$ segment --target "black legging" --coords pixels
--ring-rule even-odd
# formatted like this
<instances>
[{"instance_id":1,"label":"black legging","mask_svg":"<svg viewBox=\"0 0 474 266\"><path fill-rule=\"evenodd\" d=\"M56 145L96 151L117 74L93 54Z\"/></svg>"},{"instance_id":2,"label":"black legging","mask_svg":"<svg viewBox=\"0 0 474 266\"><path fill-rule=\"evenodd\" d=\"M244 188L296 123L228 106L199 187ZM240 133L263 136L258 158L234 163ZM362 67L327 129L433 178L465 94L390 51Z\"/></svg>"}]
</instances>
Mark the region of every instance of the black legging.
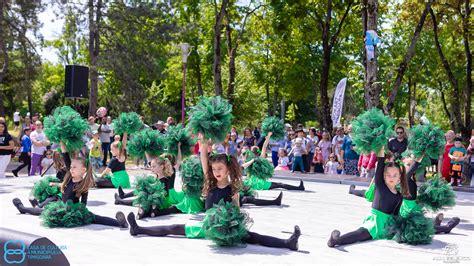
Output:
<instances>
[{"instance_id":1,"label":"black legging","mask_svg":"<svg viewBox=\"0 0 474 266\"><path fill-rule=\"evenodd\" d=\"M366 228L360 227L360 228L354 231L345 234L340 236L336 241L336 245L344 245L353 243L361 241L365 241L373 239L369 232Z\"/></svg>"},{"instance_id":2,"label":"black legging","mask_svg":"<svg viewBox=\"0 0 474 266\"><path fill-rule=\"evenodd\" d=\"M134 223L131 227L134 234L143 234L151 236L160 237L171 235L178 235L185 236L185 225L183 224L166 225L162 226L141 227L135 224ZM283 248L289 248L288 241L287 239L281 239L269 236L261 235L260 234L248 231L248 238L245 239L245 242L251 244L257 244L268 247Z\"/></svg>"},{"instance_id":3,"label":"black legging","mask_svg":"<svg viewBox=\"0 0 474 266\"><path fill-rule=\"evenodd\" d=\"M31 168L31 156L28 156L28 153L24 153L22 152L20 156L20 160L21 159L23 163L20 165L15 169L11 172L17 172L17 173L22 169L27 166L28 172L29 175Z\"/></svg>"},{"instance_id":4,"label":"black legging","mask_svg":"<svg viewBox=\"0 0 474 266\"><path fill-rule=\"evenodd\" d=\"M161 226L141 227L135 224L134 225L130 224L131 228L132 231L136 234L143 234L151 236L162 237L160 236L174 235L178 235L185 236L185 224L181 224L167 225Z\"/></svg>"},{"instance_id":5,"label":"black legging","mask_svg":"<svg viewBox=\"0 0 474 266\"><path fill-rule=\"evenodd\" d=\"M182 211L177 208L177 207L173 205L173 206L163 209L158 209L158 208L151 210L152 211L148 213L148 216L142 216L145 217L149 217L151 214L152 212L154 215L154 217L159 216L170 215L168 214L182 213Z\"/></svg>"},{"instance_id":6,"label":"black legging","mask_svg":"<svg viewBox=\"0 0 474 266\"><path fill-rule=\"evenodd\" d=\"M107 217L94 214L94 220L91 222L94 224L108 225L109 226L121 227L120 223L115 219ZM41 215L43 209L41 208L25 207L21 205L22 206L18 206L19 210L22 212L37 216Z\"/></svg>"},{"instance_id":7,"label":"black legging","mask_svg":"<svg viewBox=\"0 0 474 266\"><path fill-rule=\"evenodd\" d=\"M251 244L258 244L262 246L278 248L289 248L289 243L287 239L282 239L274 237L263 235L249 231L248 232L248 238L245 239L245 242Z\"/></svg>"},{"instance_id":8,"label":"black legging","mask_svg":"<svg viewBox=\"0 0 474 266\"><path fill-rule=\"evenodd\" d=\"M281 198L280 196L273 200L258 199L253 196L244 196L240 198L240 203L241 207L243 204L253 204L257 206L261 206L280 205L281 203Z\"/></svg>"},{"instance_id":9,"label":"black legging","mask_svg":"<svg viewBox=\"0 0 474 266\"><path fill-rule=\"evenodd\" d=\"M289 190L304 190L304 187L302 186L303 182L301 181L299 186L295 186L282 183L276 182L271 182L271 185L269 189L282 188Z\"/></svg>"},{"instance_id":10,"label":"black legging","mask_svg":"<svg viewBox=\"0 0 474 266\"><path fill-rule=\"evenodd\" d=\"M49 197L39 204L38 205L39 208L43 208L46 205L51 202L56 201L60 199L58 196L51 196L53 197Z\"/></svg>"},{"instance_id":11,"label":"black legging","mask_svg":"<svg viewBox=\"0 0 474 266\"><path fill-rule=\"evenodd\" d=\"M362 189L364 190L357 190L353 189L355 190L351 190L351 194L361 197L365 198L365 196L366 190Z\"/></svg>"},{"instance_id":12,"label":"black legging","mask_svg":"<svg viewBox=\"0 0 474 266\"><path fill-rule=\"evenodd\" d=\"M133 206L133 201L135 200L131 199L129 200L125 199L122 199L118 197L116 197L115 200L115 204L118 205Z\"/></svg>"},{"instance_id":13,"label":"black legging","mask_svg":"<svg viewBox=\"0 0 474 266\"><path fill-rule=\"evenodd\" d=\"M103 178L101 179L96 181L96 187L99 188L115 188L115 187L111 181L110 179Z\"/></svg>"}]
</instances>

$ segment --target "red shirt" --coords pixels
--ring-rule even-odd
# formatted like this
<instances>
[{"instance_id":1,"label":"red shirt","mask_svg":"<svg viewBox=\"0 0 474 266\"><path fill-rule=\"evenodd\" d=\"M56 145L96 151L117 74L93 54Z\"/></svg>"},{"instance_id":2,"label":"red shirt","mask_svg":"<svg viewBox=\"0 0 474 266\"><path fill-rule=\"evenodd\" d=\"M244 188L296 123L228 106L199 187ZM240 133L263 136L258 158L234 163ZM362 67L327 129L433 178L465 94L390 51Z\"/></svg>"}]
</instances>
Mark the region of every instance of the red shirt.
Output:
<instances>
[{"instance_id":1,"label":"red shirt","mask_svg":"<svg viewBox=\"0 0 474 266\"><path fill-rule=\"evenodd\" d=\"M449 156L449 152L452 147L454 147L454 143L452 144L446 144L445 147L445 151L443 155L442 175L445 178L449 178L450 166L451 157L450 159Z\"/></svg>"}]
</instances>

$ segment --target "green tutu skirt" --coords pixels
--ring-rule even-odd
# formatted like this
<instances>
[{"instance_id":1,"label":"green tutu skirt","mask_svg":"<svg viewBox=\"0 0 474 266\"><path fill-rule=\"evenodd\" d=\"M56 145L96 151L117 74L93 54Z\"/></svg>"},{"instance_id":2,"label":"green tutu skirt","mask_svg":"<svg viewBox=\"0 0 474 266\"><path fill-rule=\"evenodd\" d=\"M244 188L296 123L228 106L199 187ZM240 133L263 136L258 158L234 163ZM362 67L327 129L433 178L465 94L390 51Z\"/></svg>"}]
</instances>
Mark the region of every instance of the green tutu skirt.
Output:
<instances>
[{"instance_id":1,"label":"green tutu skirt","mask_svg":"<svg viewBox=\"0 0 474 266\"><path fill-rule=\"evenodd\" d=\"M365 193L365 197L367 201L372 202L373 202L375 193L375 185L373 182L369 187L369 188Z\"/></svg>"},{"instance_id":2,"label":"green tutu skirt","mask_svg":"<svg viewBox=\"0 0 474 266\"><path fill-rule=\"evenodd\" d=\"M271 182L266 180L265 179L253 176L250 176L243 181L244 185L249 187L254 190L269 190L271 185Z\"/></svg>"},{"instance_id":3,"label":"green tutu skirt","mask_svg":"<svg viewBox=\"0 0 474 266\"><path fill-rule=\"evenodd\" d=\"M387 228L391 225L392 221L392 215L387 214L373 208L371 210L371 214L364 219L362 227L367 229L372 237L372 239L388 239L390 238L387 233Z\"/></svg>"},{"instance_id":4,"label":"green tutu skirt","mask_svg":"<svg viewBox=\"0 0 474 266\"><path fill-rule=\"evenodd\" d=\"M111 177L109 176L105 176L105 178L110 178L112 183L116 189L117 188L120 186L123 188L130 188L130 181L128 173L124 170L121 171L113 172Z\"/></svg>"},{"instance_id":5,"label":"green tutu skirt","mask_svg":"<svg viewBox=\"0 0 474 266\"><path fill-rule=\"evenodd\" d=\"M200 222L194 221L188 221L185 225L185 236L188 238L204 238L206 237L204 228L203 223L203 221L198 221Z\"/></svg>"},{"instance_id":6,"label":"green tutu skirt","mask_svg":"<svg viewBox=\"0 0 474 266\"><path fill-rule=\"evenodd\" d=\"M182 213L193 214L201 212L203 212L205 209L203 200L200 198L190 197L184 196L183 200L177 204L175 205Z\"/></svg>"},{"instance_id":7,"label":"green tutu skirt","mask_svg":"<svg viewBox=\"0 0 474 266\"><path fill-rule=\"evenodd\" d=\"M418 212L422 213L423 212L422 209L415 200L409 200L403 199L402 204L400 208L399 215L404 218L407 218L411 212Z\"/></svg>"},{"instance_id":8,"label":"green tutu skirt","mask_svg":"<svg viewBox=\"0 0 474 266\"><path fill-rule=\"evenodd\" d=\"M84 225L89 224L94 220L94 214L89 211L85 205L79 202L74 204L70 199L67 203L60 201L51 202L45 206L40 216L43 225L50 228L59 227L64 227L68 228L80 226Z\"/></svg>"},{"instance_id":9,"label":"green tutu skirt","mask_svg":"<svg viewBox=\"0 0 474 266\"><path fill-rule=\"evenodd\" d=\"M169 189L168 196L168 203L171 205L175 205L179 203L183 200L184 196L184 192L182 191L178 192L173 188L171 189Z\"/></svg>"}]
</instances>

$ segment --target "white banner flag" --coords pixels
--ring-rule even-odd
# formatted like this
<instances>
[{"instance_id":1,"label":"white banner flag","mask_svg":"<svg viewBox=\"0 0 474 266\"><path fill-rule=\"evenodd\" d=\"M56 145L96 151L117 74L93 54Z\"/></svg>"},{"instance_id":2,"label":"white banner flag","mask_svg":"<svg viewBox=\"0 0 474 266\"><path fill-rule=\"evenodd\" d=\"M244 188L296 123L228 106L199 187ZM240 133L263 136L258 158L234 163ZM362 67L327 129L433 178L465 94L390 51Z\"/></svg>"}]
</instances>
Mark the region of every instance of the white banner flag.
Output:
<instances>
[{"instance_id":1,"label":"white banner flag","mask_svg":"<svg viewBox=\"0 0 474 266\"><path fill-rule=\"evenodd\" d=\"M334 96L333 103L332 115L331 118L333 123L333 127L337 127L341 126L340 124L340 120L342 113L343 103L345 90L347 79L348 78L345 78L341 79L337 86Z\"/></svg>"}]
</instances>

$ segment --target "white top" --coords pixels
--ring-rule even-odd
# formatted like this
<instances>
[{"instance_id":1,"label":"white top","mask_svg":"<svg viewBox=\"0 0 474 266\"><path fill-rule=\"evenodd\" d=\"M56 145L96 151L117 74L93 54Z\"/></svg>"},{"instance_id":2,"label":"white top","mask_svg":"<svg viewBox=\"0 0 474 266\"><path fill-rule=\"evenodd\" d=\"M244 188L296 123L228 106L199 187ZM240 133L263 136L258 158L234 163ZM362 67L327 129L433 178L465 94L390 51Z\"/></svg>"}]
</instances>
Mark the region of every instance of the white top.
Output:
<instances>
[{"instance_id":1,"label":"white top","mask_svg":"<svg viewBox=\"0 0 474 266\"><path fill-rule=\"evenodd\" d=\"M111 131L109 135L111 138L114 138L115 135L114 134L113 124L111 123L112 124L107 124L107 127L108 125Z\"/></svg>"},{"instance_id":2,"label":"white top","mask_svg":"<svg viewBox=\"0 0 474 266\"><path fill-rule=\"evenodd\" d=\"M289 157L287 156L283 157L280 159L280 166L288 166L289 162Z\"/></svg>"},{"instance_id":3,"label":"white top","mask_svg":"<svg viewBox=\"0 0 474 266\"><path fill-rule=\"evenodd\" d=\"M339 163L336 161L332 162L334 161L328 161L325 166L327 170L326 174L337 174L337 168L339 167Z\"/></svg>"},{"instance_id":4,"label":"white top","mask_svg":"<svg viewBox=\"0 0 474 266\"><path fill-rule=\"evenodd\" d=\"M14 122L19 122L20 120L20 112L14 112L13 117Z\"/></svg>"},{"instance_id":5,"label":"white top","mask_svg":"<svg viewBox=\"0 0 474 266\"><path fill-rule=\"evenodd\" d=\"M100 141L103 143L110 143L110 133L106 133L100 132L99 135ZM105 131L111 130L111 125L103 124L102 124L101 128L104 132Z\"/></svg>"},{"instance_id":6,"label":"white top","mask_svg":"<svg viewBox=\"0 0 474 266\"><path fill-rule=\"evenodd\" d=\"M32 141L31 153L36 154L43 155L44 151L46 150L46 146L37 146L33 144L33 141L35 141L39 142L47 140L46 136L44 133L44 132L39 133L35 130L30 134L30 138Z\"/></svg>"},{"instance_id":7,"label":"white top","mask_svg":"<svg viewBox=\"0 0 474 266\"><path fill-rule=\"evenodd\" d=\"M343 144L345 135L344 134L341 138L339 135L338 135L334 136L334 137L332 141L332 145L335 146L335 153L338 154L339 154L341 148Z\"/></svg>"},{"instance_id":8,"label":"white top","mask_svg":"<svg viewBox=\"0 0 474 266\"><path fill-rule=\"evenodd\" d=\"M53 162L53 159L51 158L43 158L41 162L41 165L45 171ZM46 171L45 175L56 175L56 170L53 165Z\"/></svg>"}]
</instances>

